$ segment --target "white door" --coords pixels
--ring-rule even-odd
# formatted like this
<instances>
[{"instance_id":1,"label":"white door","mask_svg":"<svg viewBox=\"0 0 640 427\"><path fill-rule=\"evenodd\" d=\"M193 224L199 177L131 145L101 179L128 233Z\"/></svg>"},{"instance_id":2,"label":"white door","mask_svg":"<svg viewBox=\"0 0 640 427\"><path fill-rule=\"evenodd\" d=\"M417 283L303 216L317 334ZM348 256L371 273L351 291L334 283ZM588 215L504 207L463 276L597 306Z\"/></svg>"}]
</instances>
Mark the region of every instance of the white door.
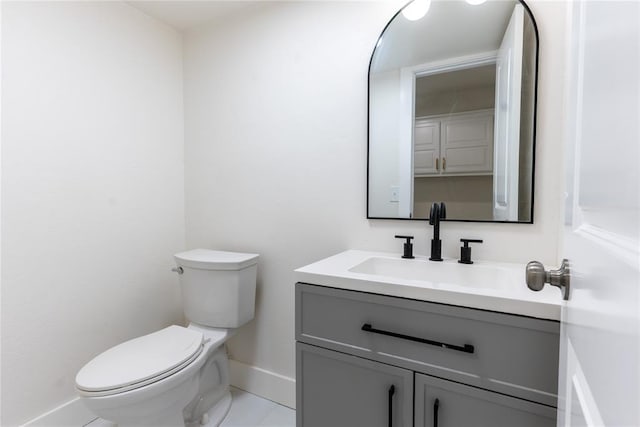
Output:
<instances>
[{"instance_id":1,"label":"white door","mask_svg":"<svg viewBox=\"0 0 640 427\"><path fill-rule=\"evenodd\" d=\"M519 162L520 128L520 113L522 70L524 15L524 9L522 5L516 4L497 55L496 72L495 122L494 129L495 138L494 145L493 208L494 220L518 221L518 184Z\"/></svg>"},{"instance_id":2,"label":"white door","mask_svg":"<svg viewBox=\"0 0 640 427\"><path fill-rule=\"evenodd\" d=\"M640 250L639 246L640 224L639 200L640 138L638 124L640 120L640 42L640 1L575 1L571 7L571 56L566 81L568 86L566 175L567 193L565 217L564 247L561 252L571 263L571 295L562 312L558 426L640 426Z\"/></svg>"}]
</instances>

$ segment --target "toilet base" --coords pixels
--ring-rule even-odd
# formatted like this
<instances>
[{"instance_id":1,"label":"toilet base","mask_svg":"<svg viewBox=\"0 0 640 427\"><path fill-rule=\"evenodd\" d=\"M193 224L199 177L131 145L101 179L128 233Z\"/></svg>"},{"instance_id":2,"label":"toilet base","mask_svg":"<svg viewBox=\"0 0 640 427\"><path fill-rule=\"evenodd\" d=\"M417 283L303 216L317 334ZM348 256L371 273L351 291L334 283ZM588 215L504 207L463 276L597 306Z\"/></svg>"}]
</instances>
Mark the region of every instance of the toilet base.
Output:
<instances>
[{"instance_id":1,"label":"toilet base","mask_svg":"<svg viewBox=\"0 0 640 427\"><path fill-rule=\"evenodd\" d=\"M83 402L90 410L101 418L115 423L117 427L185 427L183 409L198 391L198 378L194 376L189 376L173 386L170 393L142 394L137 389L123 394L103 397L82 397Z\"/></svg>"},{"instance_id":2,"label":"toilet base","mask_svg":"<svg viewBox=\"0 0 640 427\"><path fill-rule=\"evenodd\" d=\"M198 427L202 426L211 427L218 427L223 422L230 410L232 402L231 392L227 391L222 398L201 417L200 420L189 423L185 423L185 427Z\"/></svg>"},{"instance_id":3,"label":"toilet base","mask_svg":"<svg viewBox=\"0 0 640 427\"><path fill-rule=\"evenodd\" d=\"M212 421L224 419L231 403L231 397L229 389L229 374L228 359L225 346L223 345L216 348L211 349L206 362L198 374L199 389L196 395L193 399L184 409L183 413L185 426L189 427L203 425L202 421L207 417ZM220 422L214 423L207 424L216 427Z\"/></svg>"}]
</instances>

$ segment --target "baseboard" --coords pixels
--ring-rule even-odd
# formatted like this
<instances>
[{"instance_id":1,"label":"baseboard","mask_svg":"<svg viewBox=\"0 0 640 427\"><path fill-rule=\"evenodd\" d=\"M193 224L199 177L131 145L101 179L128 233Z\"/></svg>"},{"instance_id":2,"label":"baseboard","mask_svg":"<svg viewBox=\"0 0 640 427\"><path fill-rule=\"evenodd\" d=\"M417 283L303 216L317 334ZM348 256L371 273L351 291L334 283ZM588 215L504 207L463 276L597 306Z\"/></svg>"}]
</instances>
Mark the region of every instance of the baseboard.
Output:
<instances>
[{"instance_id":1,"label":"baseboard","mask_svg":"<svg viewBox=\"0 0 640 427\"><path fill-rule=\"evenodd\" d=\"M295 379L272 372L234 360L229 360L230 374L230 384L235 387L291 408L295 410Z\"/></svg>"},{"instance_id":2,"label":"baseboard","mask_svg":"<svg viewBox=\"0 0 640 427\"><path fill-rule=\"evenodd\" d=\"M41 415L22 425L21 427L77 427L84 426L96 419L96 416L89 411L80 400L79 398L75 398Z\"/></svg>"}]
</instances>

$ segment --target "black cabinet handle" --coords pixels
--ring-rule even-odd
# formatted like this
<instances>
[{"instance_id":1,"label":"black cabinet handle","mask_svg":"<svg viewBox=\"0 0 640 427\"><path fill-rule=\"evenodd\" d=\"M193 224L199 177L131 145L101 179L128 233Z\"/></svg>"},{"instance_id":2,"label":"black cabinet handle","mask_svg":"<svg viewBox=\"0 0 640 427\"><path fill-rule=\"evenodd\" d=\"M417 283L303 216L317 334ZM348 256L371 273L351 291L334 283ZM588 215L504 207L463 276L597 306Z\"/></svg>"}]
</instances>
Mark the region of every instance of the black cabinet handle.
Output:
<instances>
[{"instance_id":1,"label":"black cabinet handle","mask_svg":"<svg viewBox=\"0 0 640 427\"><path fill-rule=\"evenodd\" d=\"M366 323L362 326L361 330L368 332L384 335L398 338L422 343L437 346L443 348L459 351L467 353L474 353L474 346L469 344L465 344L462 346L444 343L427 339L415 337L411 336L383 330L378 329L374 329L371 324Z\"/></svg>"},{"instance_id":2,"label":"black cabinet handle","mask_svg":"<svg viewBox=\"0 0 640 427\"><path fill-rule=\"evenodd\" d=\"M388 427L393 427L393 396L395 392L395 386L393 385L392 384L388 391Z\"/></svg>"},{"instance_id":3,"label":"black cabinet handle","mask_svg":"<svg viewBox=\"0 0 640 427\"><path fill-rule=\"evenodd\" d=\"M433 427L438 427L438 419L439 403L439 399L436 398L434 402L433 411Z\"/></svg>"}]
</instances>

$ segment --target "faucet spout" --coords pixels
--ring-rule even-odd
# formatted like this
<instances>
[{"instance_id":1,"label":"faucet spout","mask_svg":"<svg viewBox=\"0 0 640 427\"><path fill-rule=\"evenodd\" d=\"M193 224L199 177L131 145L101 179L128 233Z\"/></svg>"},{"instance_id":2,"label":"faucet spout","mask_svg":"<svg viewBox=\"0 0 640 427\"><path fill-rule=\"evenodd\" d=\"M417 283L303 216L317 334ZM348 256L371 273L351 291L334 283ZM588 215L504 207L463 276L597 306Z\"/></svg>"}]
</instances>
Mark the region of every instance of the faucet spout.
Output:
<instances>
[{"instance_id":1,"label":"faucet spout","mask_svg":"<svg viewBox=\"0 0 640 427\"><path fill-rule=\"evenodd\" d=\"M438 203L434 203L431 208L429 218L429 224L433 226L434 230L433 239L439 240L440 217L440 208Z\"/></svg>"},{"instance_id":2,"label":"faucet spout","mask_svg":"<svg viewBox=\"0 0 640 427\"><path fill-rule=\"evenodd\" d=\"M441 252L440 227L440 219L446 219L446 207L443 201L439 203L434 203L431 208L429 218L429 224L434 226L433 238L431 241L431 255L429 259L433 261L442 261Z\"/></svg>"}]
</instances>

